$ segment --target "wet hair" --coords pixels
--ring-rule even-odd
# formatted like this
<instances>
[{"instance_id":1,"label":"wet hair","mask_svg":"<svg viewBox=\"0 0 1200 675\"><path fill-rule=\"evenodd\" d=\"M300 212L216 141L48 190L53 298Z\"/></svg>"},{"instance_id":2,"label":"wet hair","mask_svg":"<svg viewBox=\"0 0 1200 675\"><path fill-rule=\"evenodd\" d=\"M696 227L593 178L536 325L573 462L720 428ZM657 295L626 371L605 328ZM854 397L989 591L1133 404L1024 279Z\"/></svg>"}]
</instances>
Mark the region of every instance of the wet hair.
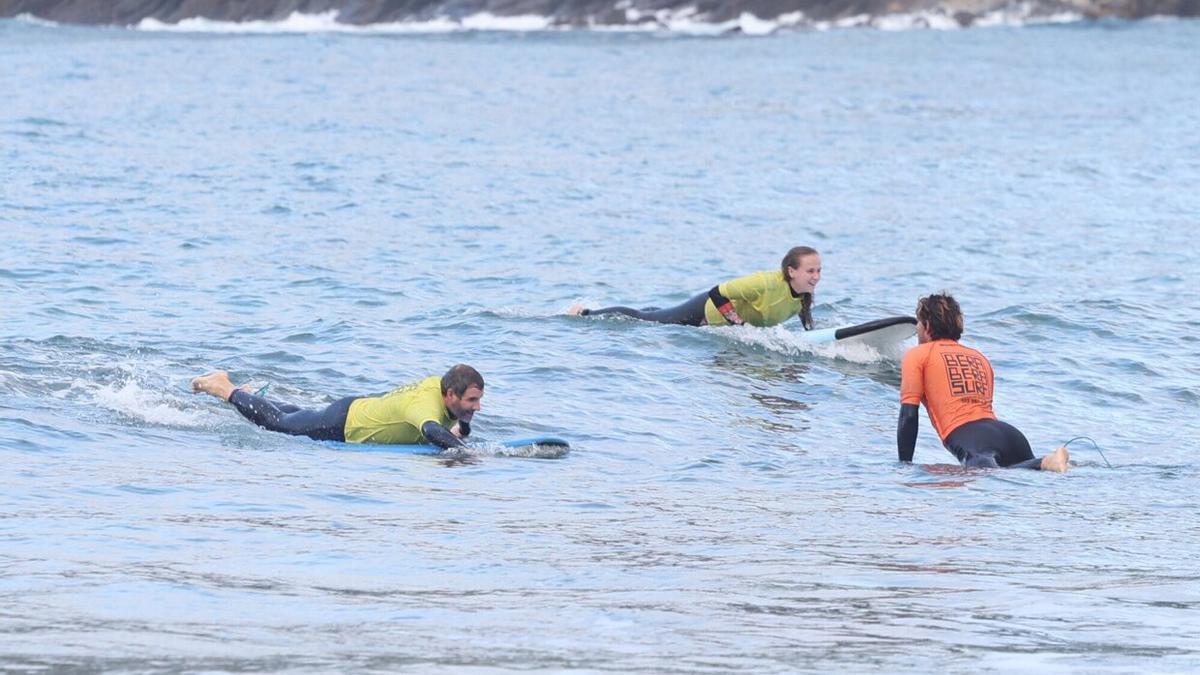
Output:
<instances>
[{"instance_id":1,"label":"wet hair","mask_svg":"<svg viewBox=\"0 0 1200 675\"><path fill-rule=\"evenodd\" d=\"M919 299L917 309L917 318L925 327L931 339L947 339L958 340L962 335L964 324L962 311L957 301L947 292L930 295Z\"/></svg>"},{"instance_id":2,"label":"wet hair","mask_svg":"<svg viewBox=\"0 0 1200 675\"><path fill-rule=\"evenodd\" d=\"M484 380L478 371L466 364L457 364L450 368L441 379L441 391L443 395L450 391L461 397L472 385L484 390Z\"/></svg>"},{"instance_id":3,"label":"wet hair","mask_svg":"<svg viewBox=\"0 0 1200 675\"><path fill-rule=\"evenodd\" d=\"M781 272L786 283L791 281L788 275L788 268L794 268L799 267L801 259L809 255L819 255L815 249L807 246L797 246L792 248L786 253L781 262ZM802 302L799 316L803 325L806 330L811 330L814 326L812 317L813 293L802 293L801 298Z\"/></svg>"}]
</instances>

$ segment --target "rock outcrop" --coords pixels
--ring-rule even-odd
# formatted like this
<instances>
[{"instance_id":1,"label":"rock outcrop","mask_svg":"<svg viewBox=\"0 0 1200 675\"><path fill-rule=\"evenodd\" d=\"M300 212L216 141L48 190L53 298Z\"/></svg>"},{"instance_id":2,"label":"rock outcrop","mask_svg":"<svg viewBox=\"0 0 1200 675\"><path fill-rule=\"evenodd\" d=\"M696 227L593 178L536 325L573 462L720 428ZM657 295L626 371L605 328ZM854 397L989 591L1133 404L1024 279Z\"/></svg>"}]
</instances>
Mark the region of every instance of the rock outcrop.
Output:
<instances>
[{"instance_id":1,"label":"rock outcrop","mask_svg":"<svg viewBox=\"0 0 1200 675\"><path fill-rule=\"evenodd\" d=\"M664 15L690 16L694 21L720 23L748 14L767 21L790 17L792 22L840 21L853 17L884 17L890 15L930 13L953 18L960 25L971 25L977 18L999 12L1016 12L1032 18L1070 13L1089 18L1109 17L1135 19L1153 16L1200 17L1200 0L913 0L0 0L0 18L27 15L62 23L132 25L149 18L168 23L194 18L233 22L282 20L295 13L318 14L336 11L338 22L359 25L396 22L425 21L442 18L457 19L485 12L497 16L545 16L552 26L624 25L659 21Z\"/></svg>"}]
</instances>

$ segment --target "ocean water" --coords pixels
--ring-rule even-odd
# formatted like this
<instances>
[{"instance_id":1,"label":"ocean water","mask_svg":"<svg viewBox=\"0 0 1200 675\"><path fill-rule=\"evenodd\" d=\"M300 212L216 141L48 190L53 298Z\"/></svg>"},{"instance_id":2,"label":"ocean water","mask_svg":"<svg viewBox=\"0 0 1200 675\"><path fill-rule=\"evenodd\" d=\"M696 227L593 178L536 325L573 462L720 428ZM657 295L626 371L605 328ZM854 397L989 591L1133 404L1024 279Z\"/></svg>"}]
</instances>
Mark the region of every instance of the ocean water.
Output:
<instances>
[{"instance_id":1,"label":"ocean water","mask_svg":"<svg viewBox=\"0 0 1200 675\"><path fill-rule=\"evenodd\" d=\"M0 669L10 672L407 672L1188 671L1200 669L1200 442L1200 298L1195 281L1200 225L1200 23L1163 21L941 31L842 30L696 39L661 33L236 34L67 27L0 20ZM771 329L693 329L563 316L568 305L675 303L722 280L774 266L791 245L816 246L825 262L814 316L825 327L912 312L918 296L947 288L966 310L965 343L980 347L996 366L998 415L1022 428L1040 454L1079 434L1095 440L1071 444L1075 465L1067 475L958 469L923 415L915 465L895 462L899 353L807 346L796 322ZM474 364L488 381L474 433L485 440L554 433L573 443L563 458L478 455L463 459L350 452L257 429L217 400L188 393L189 378L218 367L302 406L386 390L459 362Z\"/></svg>"}]
</instances>

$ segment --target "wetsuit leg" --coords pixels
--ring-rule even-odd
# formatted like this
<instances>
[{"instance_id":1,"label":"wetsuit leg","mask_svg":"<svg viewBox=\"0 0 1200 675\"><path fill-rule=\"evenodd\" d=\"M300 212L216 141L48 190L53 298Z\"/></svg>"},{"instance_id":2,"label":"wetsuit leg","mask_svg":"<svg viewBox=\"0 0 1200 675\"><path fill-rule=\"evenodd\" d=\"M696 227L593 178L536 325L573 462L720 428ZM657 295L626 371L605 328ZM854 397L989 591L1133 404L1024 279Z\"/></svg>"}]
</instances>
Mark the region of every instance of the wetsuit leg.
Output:
<instances>
[{"instance_id":1,"label":"wetsuit leg","mask_svg":"<svg viewBox=\"0 0 1200 675\"><path fill-rule=\"evenodd\" d=\"M985 467L1040 468L1040 459L1035 458L1026 437L1013 426L1003 421L987 419L970 422L954 430L946 440L945 445L959 460L965 467Z\"/></svg>"},{"instance_id":2,"label":"wetsuit leg","mask_svg":"<svg viewBox=\"0 0 1200 675\"><path fill-rule=\"evenodd\" d=\"M703 324L705 317L705 304L708 299L708 293L704 292L676 306L662 309L653 308L637 309L619 306L605 308L593 310L583 310L582 314L586 316L593 316L607 314L620 314L643 320L667 324L698 326Z\"/></svg>"},{"instance_id":3,"label":"wetsuit leg","mask_svg":"<svg viewBox=\"0 0 1200 675\"><path fill-rule=\"evenodd\" d=\"M288 405L281 407L265 398L236 389L228 400L242 415L255 424L269 430L292 435L306 436L315 440L345 441L344 430L346 420L351 403L359 397L348 397L341 399L322 409L303 409Z\"/></svg>"}]
</instances>

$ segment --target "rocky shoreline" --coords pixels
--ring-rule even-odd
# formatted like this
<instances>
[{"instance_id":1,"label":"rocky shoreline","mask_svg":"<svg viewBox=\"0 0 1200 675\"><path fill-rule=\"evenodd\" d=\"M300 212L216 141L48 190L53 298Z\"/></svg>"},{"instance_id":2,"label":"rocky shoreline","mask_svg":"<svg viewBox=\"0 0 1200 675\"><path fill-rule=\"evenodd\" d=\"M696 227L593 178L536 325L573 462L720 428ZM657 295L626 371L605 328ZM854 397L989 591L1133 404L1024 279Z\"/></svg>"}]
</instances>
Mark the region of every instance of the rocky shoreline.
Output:
<instances>
[{"instance_id":1,"label":"rocky shoreline","mask_svg":"<svg viewBox=\"0 0 1200 675\"><path fill-rule=\"evenodd\" d=\"M1137 19L1155 16L1200 17L1200 0L1031 0L1019 3L1008 0L252 0L241 2L219 0L0 0L0 17L31 16L60 23L129 26L150 18L168 24L198 18L224 22L281 21L296 13L317 14L336 12L337 22L361 26L383 23L453 20L485 13L499 17L542 16L550 27L613 27L663 24L663 17L686 17L693 22L718 24L751 15L757 19L792 25L819 23L869 23L871 18L905 15L938 16L965 28L984 18L1005 13L1030 18L1070 15L1093 19L1110 18Z\"/></svg>"}]
</instances>

